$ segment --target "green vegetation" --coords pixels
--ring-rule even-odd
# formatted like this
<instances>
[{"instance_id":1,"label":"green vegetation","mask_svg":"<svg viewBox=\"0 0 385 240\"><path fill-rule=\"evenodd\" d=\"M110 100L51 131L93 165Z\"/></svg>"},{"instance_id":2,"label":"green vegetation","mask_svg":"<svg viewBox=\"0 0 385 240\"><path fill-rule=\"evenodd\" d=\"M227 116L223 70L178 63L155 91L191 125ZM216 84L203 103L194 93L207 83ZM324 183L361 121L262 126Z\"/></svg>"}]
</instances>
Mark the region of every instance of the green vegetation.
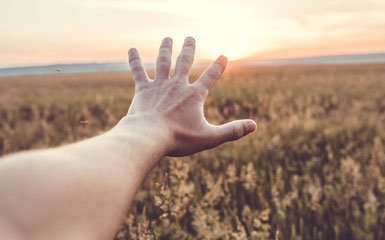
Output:
<instances>
[{"instance_id":1,"label":"green vegetation","mask_svg":"<svg viewBox=\"0 0 385 240\"><path fill-rule=\"evenodd\" d=\"M259 123L257 133L236 142L227 143L215 149L182 158L167 158L151 172L137 195L137 200L117 234L115 239L385 239L385 64L364 65L263 67L243 69L230 69L218 82L212 91L206 104L205 113L209 121L217 124L240 118L253 118ZM52 146L75 141L95 135L112 127L126 112L133 94L133 84L128 73L102 73L98 74L63 74L40 76L0 77L0 155L22 150Z\"/></svg>"}]
</instances>

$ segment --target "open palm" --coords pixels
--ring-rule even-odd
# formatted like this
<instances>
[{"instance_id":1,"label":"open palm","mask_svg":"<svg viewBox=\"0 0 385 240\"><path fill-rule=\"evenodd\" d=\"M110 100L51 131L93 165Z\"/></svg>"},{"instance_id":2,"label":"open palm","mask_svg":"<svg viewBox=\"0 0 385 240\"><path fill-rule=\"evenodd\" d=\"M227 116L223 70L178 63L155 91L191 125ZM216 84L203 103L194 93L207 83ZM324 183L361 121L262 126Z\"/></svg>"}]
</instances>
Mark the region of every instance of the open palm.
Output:
<instances>
[{"instance_id":1,"label":"open palm","mask_svg":"<svg viewBox=\"0 0 385 240\"><path fill-rule=\"evenodd\" d=\"M173 156L184 156L207 149L212 148L224 142L238 139L252 132L256 129L256 123L251 120L238 120L223 125L217 126L208 123L204 116L203 110L204 102L208 95L209 91L216 81L222 74L227 64L227 60L224 56L220 56L199 78L198 80L191 84L188 81L188 75L193 64L195 48L195 40L191 37L186 37L182 50L177 60L174 75L170 77L172 42L172 38L165 38L161 44L156 64L156 76L153 81L148 78L136 49L130 49L129 54L129 61L132 73L135 83L135 95L128 112L128 116L134 116L152 119L154 125L164 128L169 136L169 147L168 155Z\"/></svg>"}]
</instances>

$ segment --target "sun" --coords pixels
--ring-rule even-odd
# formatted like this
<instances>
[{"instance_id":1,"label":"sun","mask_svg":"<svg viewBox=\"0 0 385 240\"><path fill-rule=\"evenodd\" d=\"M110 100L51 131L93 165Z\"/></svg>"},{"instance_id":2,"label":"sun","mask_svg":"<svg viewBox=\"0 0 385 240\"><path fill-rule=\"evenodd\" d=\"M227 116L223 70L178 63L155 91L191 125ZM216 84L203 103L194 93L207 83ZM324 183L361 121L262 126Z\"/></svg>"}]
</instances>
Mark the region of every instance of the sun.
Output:
<instances>
[{"instance_id":1,"label":"sun","mask_svg":"<svg viewBox=\"0 0 385 240\"><path fill-rule=\"evenodd\" d=\"M201 53L203 58L210 59L214 59L220 55L224 55L231 61L232 61L248 57L252 55L255 49L255 45L258 43L253 42L253 34L255 34L256 30L251 31L243 26L244 24L239 22L232 19L224 19L226 20L221 20L221 24L217 23L211 23L212 25L203 30L202 29L202 35L198 38L200 44L203 44L198 47L202 49Z\"/></svg>"},{"instance_id":2,"label":"sun","mask_svg":"<svg viewBox=\"0 0 385 240\"><path fill-rule=\"evenodd\" d=\"M202 57L206 59L214 59L219 56L223 55L227 57L229 61L233 61L248 57L251 53L251 48L246 42L239 39L225 38L220 38L219 40L211 41L206 41L202 51Z\"/></svg>"},{"instance_id":3,"label":"sun","mask_svg":"<svg viewBox=\"0 0 385 240\"><path fill-rule=\"evenodd\" d=\"M230 61L248 57L254 52L256 46L252 42L255 37L259 32L259 28L253 24L255 13L251 8L241 4L234 4L227 1L215 1L215 4L205 0L194 0L194 4L187 4L183 1L172 0L176 5L178 10L182 10L184 16L190 21L191 27L180 32L182 37L182 33L192 36L197 40L197 57L202 59L214 59L220 55L225 55Z\"/></svg>"}]
</instances>

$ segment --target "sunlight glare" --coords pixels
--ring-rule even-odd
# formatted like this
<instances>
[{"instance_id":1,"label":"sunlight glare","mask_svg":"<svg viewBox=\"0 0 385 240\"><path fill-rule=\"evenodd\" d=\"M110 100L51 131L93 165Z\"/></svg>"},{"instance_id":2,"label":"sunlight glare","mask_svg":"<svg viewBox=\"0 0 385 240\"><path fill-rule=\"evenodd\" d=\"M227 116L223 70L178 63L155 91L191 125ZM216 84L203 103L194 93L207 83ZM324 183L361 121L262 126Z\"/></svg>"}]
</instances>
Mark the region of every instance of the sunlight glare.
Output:
<instances>
[{"instance_id":1,"label":"sunlight glare","mask_svg":"<svg viewBox=\"0 0 385 240\"><path fill-rule=\"evenodd\" d=\"M249 56L254 52L250 49L255 49L252 40L258 31L255 26L251 30L252 16L256 13L245 7L241 6L235 6L225 1L215 3L215 7L207 1L200 0L196 0L193 5L186 4L180 1L176 5L179 10L183 9L184 15L192 19L199 17L202 21L197 24L198 29L194 34L198 41L199 46L198 51L199 57L203 59L214 59L220 55L224 55L230 60L235 60Z\"/></svg>"}]
</instances>

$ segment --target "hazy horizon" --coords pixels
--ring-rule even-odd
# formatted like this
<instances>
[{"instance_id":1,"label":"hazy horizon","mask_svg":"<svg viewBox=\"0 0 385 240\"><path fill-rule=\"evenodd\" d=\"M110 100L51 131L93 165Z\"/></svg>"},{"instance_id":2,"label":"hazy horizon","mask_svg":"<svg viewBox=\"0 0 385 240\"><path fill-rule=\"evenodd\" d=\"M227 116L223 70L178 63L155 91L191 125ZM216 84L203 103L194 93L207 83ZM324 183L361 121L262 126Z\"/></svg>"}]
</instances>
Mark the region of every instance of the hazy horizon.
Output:
<instances>
[{"instance_id":1,"label":"hazy horizon","mask_svg":"<svg viewBox=\"0 0 385 240\"><path fill-rule=\"evenodd\" d=\"M107 62L124 62L127 58L127 49L136 46L145 62L155 62L159 43L164 36L171 36L174 40L174 59L180 50L181 45L185 36L194 36L197 41L197 62L207 59L213 59L222 53L231 60L244 59L264 59L295 58L346 54L385 53L385 2L381 0L358 0L353 2L346 0L334 1L330 0L318 1L293 0L289 2L282 0L260 3L250 0L224 0L220 1L190 0L185 1L171 0L147 0L143 1L121 0L110 1L104 0L87 0L83 1L67 0L39 0L35 1L20 0L9 2L1 1L0 6L1 21L0 68L70 63Z\"/></svg>"},{"instance_id":2,"label":"hazy horizon","mask_svg":"<svg viewBox=\"0 0 385 240\"><path fill-rule=\"evenodd\" d=\"M360 58L360 55L364 57L363 63L367 62L369 63L376 62L376 59L370 59L371 56L375 56L380 55L384 60L380 62L385 62L385 51L383 52L355 53L344 54L326 55L315 55L303 57L295 57L269 58L264 58L250 57L233 60L229 60L229 64L235 64L239 63L243 64L252 63L259 63L270 62L274 64L275 61L278 65L281 61L291 61L295 62L298 60L305 60L317 59L332 58L336 57L340 59L352 57L354 59ZM101 61L79 62L74 61L72 62L54 62L46 64L28 65L17 65L6 67L0 67L0 69L22 68L37 67L41 67L61 65L78 65L101 64L127 64L127 67L129 67L127 59L126 61ZM194 65L206 65L211 63L213 59L201 59L194 61ZM143 61L143 64L151 68L155 68L155 61ZM337 58L337 63L344 63L341 61L339 62ZM171 66L174 67L175 63Z\"/></svg>"},{"instance_id":3,"label":"hazy horizon","mask_svg":"<svg viewBox=\"0 0 385 240\"><path fill-rule=\"evenodd\" d=\"M385 63L385 53L375 53L373 54L357 54L339 55L317 56L302 58L291 58L271 59L259 60L247 59L236 61L230 61L227 68L250 67L270 66L305 65L310 65L351 64L374 64L378 63L383 64ZM129 66L127 62L90 62L88 63L75 63L42 65L32 66L23 66L7 68L0 68L0 77L5 76L45 74L70 73L81 73L104 72L115 72L130 71ZM193 68L197 70L203 70L211 63L208 61L201 61L199 62L195 62ZM146 70L151 71L155 69L155 65L154 62L144 62L144 66Z\"/></svg>"}]
</instances>

